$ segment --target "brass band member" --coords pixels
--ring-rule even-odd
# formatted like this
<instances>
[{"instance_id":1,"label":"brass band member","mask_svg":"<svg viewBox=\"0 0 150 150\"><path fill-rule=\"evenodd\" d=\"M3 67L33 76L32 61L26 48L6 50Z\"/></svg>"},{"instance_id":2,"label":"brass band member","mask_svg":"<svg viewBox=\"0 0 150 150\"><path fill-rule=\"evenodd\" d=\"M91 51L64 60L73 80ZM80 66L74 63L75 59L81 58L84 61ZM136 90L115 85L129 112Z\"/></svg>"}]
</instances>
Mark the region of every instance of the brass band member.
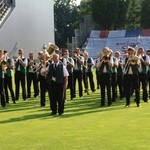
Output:
<instances>
[{"instance_id":1,"label":"brass band member","mask_svg":"<svg viewBox=\"0 0 150 150\"><path fill-rule=\"evenodd\" d=\"M111 76L113 64L113 60L112 57L110 57L111 52L109 48L107 47L106 46L103 50L103 55L100 61L97 65L97 68L99 68L99 79L100 83L101 97L100 106L105 106L105 87L107 90L107 95L108 103L107 101L108 106L111 106L112 105L111 92Z\"/></svg>"},{"instance_id":2,"label":"brass band member","mask_svg":"<svg viewBox=\"0 0 150 150\"><path fill-rule=\"evenodd\" d=\"M117 99L117 75L118 61L116 57L112 56L113 62L114 66L113 64L112 71L111 81L112 93L112 102L115 102Z\"/></svg>"},{"instance_id":3,"label":"brass band member","mask_svg":"<svg viewBox=\"0 0 150 150\"><path fill-rule=\"evenodd\" d=\"M85 76L88 76L84 78L87 80L86 83L87 81L87 90L86 88L87 91L86 91L88 95L88 90L89 90L88 87L88 79L89 77L90 87L91 91L94 92L95 92L95 87L93 77L93 67L95 64L93 58L89 57L89 56L88 52L84 52L83 54L84 58L84 67L83 65L85 72Z\"/></svg>"},{"instance_id":4,"label":"brass band member","mask_svg":"<svg viewBox=\"0 0 150 150\"><path fill-rule=\"evenodd\" d=\"M64 91L66 90L68 75L69 75L67 70L65 66L59 61L59 56L58 54L54 54L53 57L53 62L55 63L50 64L48 71L47 78L48 85L48 89L50 101L50 107L52 111L51 115L56 115L58 112L60 116L61 115L64 113Z\"/></svg>"},{"instance_id":5,"label":"brass band member","mask_svg":"<svg viewBox=\"0 0 150 150\"><path fill-rule=\"evenodd\" d=\"M39 53L39 58L41 61L38 67L37 72L39 72L39 77L38 77L40 84L40 105L41 107L45 107L46 105L46 96L47 86L47 82L46 78L47 72L49 65L50 64L48 60L50 58L45 58L45 60L43 60L43 57L45 57L43 51L42 51L40 52Z\"/></svg>"},{"instance_id":6,"label":"brass band member","mask_svg":"<svg viewBox=\"0 0 150 150\"><path fill-rule=\"evenodd\" d=\"M68 79L68 87L70 90L70 99L73 100L75 94L74 93L74 87L73 74L74 62L73 58L69 56L69 51L67 48L65 51L64 49L63 57L66 59L67 65L66 67L69 74ZM66 97L65 98L66 100Z\"/></svg>"},{"instance_id":7,"label":"brass band member","mask_svg":"<svg viewBox=\"0 0 150 150\"><path fill-rule=\"evenodd\" d=\"M5 98L4 89L4 74L6 70L6 64L5 64L3 59L4 53L3 55L3 50L0 50L0 96L1 106L4 107L6 106Z\"/></svg>"},{"instance_id":8,"label":"brass band member","mask_svg":"<svg viewBox=\"0 0 150 150\"><path fill-rule=\"evenodd\" d=\"M117 75L117 84L119 88L120 99L122 99L124 96L123 79L123 62L121 58L121 53L118 51L116 51L115 54L115 56L118 60Z\"/></svg>"},{"instance_id":9,"label":"brass band member","mask_svg":"<svg viewBox=\"0 0 150 150\"><path fill-rule=\"evenodd\" d=\"M129 47L128 50L128 55L129 55L126 59L125 57L124 64L124 75L125 91L126 103L126 107L129 107L130 105L130 100L132 87L135 91L135 98L136 96L135 100L138 108L139 106L140 108L140 99L139 82L138 73L138 69L140 62L138 57L134 55L135 53L135 49L131 47Z\"/></svg>"},{"instance_id":10,"label":"brass band member","mask_svg":"<svg viewBox=\"0 0 150 150\"><path fill-rule=\"evenodd\" d=\"M83 56L80 55L80 48L75 48L74 52L73 53L74 65L75 63L73 71L74 81L74 91L75 95L73 96L76 96L76 80L78 80L78 84L79 88L78 87L79 91L79 97L82 97L83 96L82 79L83 77L82 76L83 68L84 60Z\"/></svg>"},{"instance_id":11,"label":"brass band member","mask_svg":"<svg viewBox=\"0 0 150 150\"><path fill-rule=\"evenodd\" d=\"M21 82L22 92L22 96L23 100L26 100L26 79L25 81L26 75L27 60L24 56L24 51L23 49L19 49L18 52L18 57L15 61L15 78L16 94L16 100L19 100L19 90L20 84Z\"/></svg>"},{"instance_id":12,"label":"brass band member","mask_svg":"<svg viewBox=\"0 0 150 150\"><path fill-rule=\"evenodd\" d=\"M7 64L7 68L6 69L4 83L5 93L6 99L6 103L9 103L9 98L8 89L9 89L12 100L14 104L16 103L15 100L14 91L12 83L12 72L14 68L14 60L8 57L8 54L6 50L4 51L5 59L5 60Z\"/></svg>"},{"instance_id":13,"label":"brass band member","mask_svg":"<svg viewBox=\"0 0 150 150\"><path fill-rule=\"evenodd\" d=\"M149 89L148 93L148 97L150 100L150 50L149 48L146 52L146 53L149 58L148 72L147 75L148 86L149 88L147 89Z\"/></svg>"},{"instance_id":14,"label":"brass band member","mask_svg":"<svg viewBox=\"0 0 150 150\"><path fill-rule=\"evenodd\" d=\"M35 71L37 67L37 65L36 61L34 57L34 53L30 52L29 55L27 67L27 98L30 98L31 96L31 83L33 82L34 93L34 97L37 98L39 95L38 79L38 75L37 71Z\"/></svg>"},{"instance_id":15,"label":"brass band member","mask_svg":"<svg viewBox=\"0 0 150 150\"><path fill-rule=\"evenodd\" d=\"M142 84L142 89L143 91L142 98L144 102L148 102L147 86L147 74L148 70L147 66L149 66L149 57L146 55L144 55L144 47L143 49L142 47L138 49L137 54L138 55L140 59L139 74L139 82L143 83ZM140 84L139 87L140 89Z\"/></svg>"}]
</instances>

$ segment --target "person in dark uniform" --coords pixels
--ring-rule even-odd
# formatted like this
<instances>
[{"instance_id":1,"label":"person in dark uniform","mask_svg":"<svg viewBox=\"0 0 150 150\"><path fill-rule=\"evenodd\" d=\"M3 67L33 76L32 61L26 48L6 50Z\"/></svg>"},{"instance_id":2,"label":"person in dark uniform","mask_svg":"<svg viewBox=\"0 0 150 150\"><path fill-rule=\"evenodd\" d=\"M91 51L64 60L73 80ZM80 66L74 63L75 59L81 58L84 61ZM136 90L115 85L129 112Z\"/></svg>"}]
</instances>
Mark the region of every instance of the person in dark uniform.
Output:
<instances>
[{"instance_id":1,"label":"person in dark uniform","mask_svg":"<svg viewBox=\"0 0 150 150\"><path fill-rule=\"evenodd\" d=\"M120 99L122 99L124 96L123 79L123 62L121 58L121 53L118 51L116 51L115 54L116 59L118 59L117 75L117 84L119 88Z\"/></svg>"},{"instance_id":2,"label":"person in dark uniform","mask_svg":"<svg viewBox=\"0 0 150 150\"><path fill-rule=\"evenodd\" d=\"M100 83L99 78L99 68L96 67L100 60L103 54L102 52L99 52L97 56L98 56L98 57L95 62L96 74L96 80L97 84L97 88L98 90L100 86L99 83Z\"/></svg>"},{"instance_id":3,"label":"person in dark uniform","mask_svg":"<svg viewBox=\"0 0 150 150\"><path fill-rule=\"evenodd\" d=\"M146 53L149 58L148 72L147 75L148 89L149 90L148 93L149 96L148 97L150 100L150 50L147 50Z\"/></svg>"},{"instance_id":4,"label":"person in dark uniform","mask_svg":"<svg viewBox=\"0 0 150 150\"><path fill-rule=\"evenodd\" d=\"M39 54L41 55L40 57L40 61L41 61L38 67L37 68L36 72L39 72L38 78L40 83L40 105L41 107L45 107L46 105L46 98L47 86L47 82L46 77L49 66L50 65L49 60L49 55L48 57L46 56L45 58L45 55L42 50Z\"/></svg>"},{"instance_id":5,"label":"person in dark uniform","mask_svg":"<svg viewBox=\"0 0 150 150\"><path fill-rule=\"evenodd\" d=\"M12 72L14 68L14 60L10 58L7 56L8 54L6 50L4 51L5 59L6 63L7 61L7 68L5 74L4 83L5 93L6 99L6 103L9 103L9 98L8 89L9 89L13 103L15 104L16 102L15 101L15 97L13 88L12 83Z\"/></svg>"},{"instance_id":6,"label":"person in dark uniform","mask_svg":"<svg viewBox=\"0 0 150 150\"><path fill-rule=\"evenodd\" d=\"M66 59L67 65L66 67L69 74L68 79L68 87L70 90L70 99L73 100L75 94L74 91L74 87L73 74L74 62L73 58L69 56L69 51L67 48L65 51L64 49L63 57Z\"/></svg>"},{"instance_id":7,"label":"person in dark uniform","mask_svg":"<svg viewBox=\"0 0 150 150\"><path fill-rule=\"evenodd\" d=\"M116 57L112 56L111 56L113 60L113 64L114 64L112 68L111 82L112 92L112 102L115 102L117 99L117 75L118 61Z\"/></svg>"},{"instance_id":8,"label":"person in dark uniform","mask_svg":"<svg viewBox=\"0 0 150 150\"><path fill-rule=\"evenodd\" d=\"M33 82L34 93L34 97L37 98L39 95L38 79L38 73L35 71L37 67L37 64L34 58L34 54L32 53L33 52L29 53L29 55L27 67L27 98L30 98L31 96L31 83Z\"/></svg>"},{"instance_id":9,"label":"person in dark uniform","mask_svg":"<svg viewBox=\"0 0 150 150\"><path fill-rule=\"evenodd\" d=\"M64 93L66 89L67 85L68 75L69 75L67 70L65 66L61 63L60 63L59 59L59 55L58 54L54 54L53 57L53 62L49 67L47 77L48 88L50 103L50 107L52 112L51 115L56 115L58 111L59 115L62 115L64 112Z\"/></svg>"},{"instance_id":10,"label":"person in dark uniform","mask_svg":"<svg viewBox=\"0 0 150 150\"><path fill-rule=\"evenodd\" d=\"M82 77L83 68L84 60L83 56L80 55L80 48L75 48L74 53L73 51L74 66L73 72L74 80L74 88L75 98L76 96L76 80L78 80L78 84L79 88L78 87L79 91L79 97L82 97L83 95L83 90L82 83L83 75Z\"/></svg>"},{"instance_id":11,"label":"person in dark uniform","mask_svg":"<svg viewBox=\"0 0 150 150\"><path fill-rule=\"evenodd\" d=\"M4 79L5 75L4 75L6 71L7 67L7 65L5 61L4 60L4 55L3 50L0 50L0 98L1 106L4 107L6 106L5 96L4 89Z\"/></svg>"},{"instance_id":12,"label":"person in dark uniform","mask_svg":"<svg viewBox=\"0 0 150 150\"><path fill-rule=\"evenodd\" d=\"M15 78L16 94L16 100L19 100L19 90L20 84L21 82L22 92L22 96L23 100L26 100L26 74L27 60L24 56L24 51L23 49L19 49L18 52L18 57L15 61Z\"/></svg>"},{"instance_id":13,"label":"person in dark uniform","mask_svg":"<svg viewBox=\"0 0 150 150\"><path fill-rule=\"evenodd\" d=\"M92 92L95 92L95 86L93 78L93 66L95 65L94 60L90 57L89 56L88 52L84 52L83 54L84 58L84 64L83 69L85 70L83 70L85 73L85 78L87 81L86 80L87 84L87 89L86 88L87 95L89 91L88 90L89 90L88 87L88 80L90 84L90 88Z\"/></svg>"},{"instance_id":14,"label":"person in dark uniform","mask_svg":"<svg viewBox=\"0 0 150 150\"><path fill-rule=\"evenodd\" d=\"M138 70L140 62L138 57L136 56L135 55L135 49L131 47L129 47L128 50L128 54L129 56L125 58L124 63L124 77L125 89L126 105L124 106L129 107L130 105L130 100L132 89L132 87L135 91L135 97L136 97L135 99L137 107L140 107L140 98L139 81Z\"/></svg>"},{"instance_id":15,"label":"person in dark uniform","mask_svg":"<svg viewBox=\"0 0 150 150\"><path fill-rule=\"evenodd\" d=\"M144 55L144 47L143 49L142 47L138 49L137 54L138 55L140 59L139 74L139 85L141 81L142 85L142 89L143 91L142 98L144 102L148 102L148 98L147 87L147 75L149 63L149 57L146 55ZM140 84L139 87L140 89Z\"/></svg>"},{"instance_id":16,"label":"person in dark uniform","mask_svg":"<svg viewBox=\"0 0 150 150\"><path fill-rule=\"evenodd\" d=\"M108 47L104 47L103 51L103 55L100 61L97 65L96 67L99 68L99 79L100 83L101 97L100 106L105 106L105 87L107 90L107 95L108 103L107 101L108 106L112 106L111 91L111 76L113 64L113 60L111 56L111 52L112 53Z\"/></svg>"}]
</instances>

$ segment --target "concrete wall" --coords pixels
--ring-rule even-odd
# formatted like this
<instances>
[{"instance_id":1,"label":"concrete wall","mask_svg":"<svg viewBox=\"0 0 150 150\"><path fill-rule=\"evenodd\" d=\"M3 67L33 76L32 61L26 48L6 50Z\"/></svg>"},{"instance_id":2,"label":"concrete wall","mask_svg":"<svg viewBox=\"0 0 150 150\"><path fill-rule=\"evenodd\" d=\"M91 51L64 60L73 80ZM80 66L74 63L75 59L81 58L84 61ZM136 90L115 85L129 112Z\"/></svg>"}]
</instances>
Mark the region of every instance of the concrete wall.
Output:
<instances>
[{"instance_id":1,"label":"concrete wall","mask_svg":"<svg viewBox=\"0 0 150 150\"><path fill-rule=\"evenodd\" d=\"M16 55L15 53L19 48L23 48L25 50L25 54L27 57L28 53L32 51L36 53L41 50L43 44L47 44L46 45L50 42L54 43L54 1L52 0L16 0L15 4L16 6L11 14L3 26L0 30L0 49L4 49L9 51L11 56Z\"/></svg>"}]
</instances>

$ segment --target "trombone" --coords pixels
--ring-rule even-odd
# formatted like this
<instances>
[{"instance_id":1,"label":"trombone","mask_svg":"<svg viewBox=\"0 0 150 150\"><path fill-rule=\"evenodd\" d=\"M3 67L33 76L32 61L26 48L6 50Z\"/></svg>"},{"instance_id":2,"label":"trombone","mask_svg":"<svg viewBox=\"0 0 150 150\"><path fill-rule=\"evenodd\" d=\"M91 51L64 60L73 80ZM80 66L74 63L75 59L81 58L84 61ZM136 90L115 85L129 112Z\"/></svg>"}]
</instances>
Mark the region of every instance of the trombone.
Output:
<instances>
[{"instance_id":1,"label":"trombone","mask_svg":"<svg viewBox=\"0 0 150 150\"><path fill-rule=\"evenodd\" d=\"M138 60L139 58L140 60L140 55L138 56L134 55L132 58L130 55L124 67L123 72L126 74L129 69L130 65L136 65Z\"/></svg>"}]
</instances>

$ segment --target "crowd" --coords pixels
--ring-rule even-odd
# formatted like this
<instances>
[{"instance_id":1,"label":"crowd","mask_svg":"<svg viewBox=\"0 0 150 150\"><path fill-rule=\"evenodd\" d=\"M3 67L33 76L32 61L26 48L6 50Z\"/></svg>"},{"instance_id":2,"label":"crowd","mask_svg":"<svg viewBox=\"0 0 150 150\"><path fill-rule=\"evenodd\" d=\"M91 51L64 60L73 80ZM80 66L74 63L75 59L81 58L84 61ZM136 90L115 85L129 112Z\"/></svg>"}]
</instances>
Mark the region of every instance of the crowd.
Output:
<instances>
[{"instance_id":1,"label":"crowd","mask_svg":"<svg viewBox=\"0 0 150 150\"><path fill-rule=\"evenodd\" d=\"M57 113L61 116L64 112L64 104L66 100L66 89L70 89L70 99L73 100L76 96L76 84L78 80L79 97L82 98L83 96L83 92L90 96L90 91L95 92L96 88L100 90L100 106L106 106L106 97L107 99L107 105L110 107L117 99L117 88L119 91L119 99L126 98L126 107L130 107L130 100L131 96L135 93L135 98L136 106L140 108L140 99L147 103L149 98L150 92L150 84L148 89L147 83L150 83L150 58L150 50L147 50L145 55L144 48L140 47L137 51L132 47L128 47L122 55L119 50L114 52L109 48L105 46L101 54L100 52L97 59L95 62L89 55L87 51L81 52L79 48L75 48L71 57L68 49L63 50L57 49L53 50L55 51L52 55L47 52L46 47L42 47L44 48L38 54L38 58L35 58L34 53L30 52L27 59L24 56L24 50L19 48L18 53L18 57L12 59L8 57L8 53L4 50L0 50L0 99L2 107L6 107L6 105L9 101L10 95L14 104L19 101L20 89L20 84L22 89L22 99L25 100L32 97L31 92L31 85L33 81L34 98L40 98L40 106L43 107L46 105L46 100L45 96L47 91L50 101L51 115L56 115ZM95 85L93 78L93 70L94 66L96 69L96 78L97 84ZM140 97L140 88L142 85L142 97ZM15 86L12 85L14 79Z\"/></svg>"}]
</instances>

